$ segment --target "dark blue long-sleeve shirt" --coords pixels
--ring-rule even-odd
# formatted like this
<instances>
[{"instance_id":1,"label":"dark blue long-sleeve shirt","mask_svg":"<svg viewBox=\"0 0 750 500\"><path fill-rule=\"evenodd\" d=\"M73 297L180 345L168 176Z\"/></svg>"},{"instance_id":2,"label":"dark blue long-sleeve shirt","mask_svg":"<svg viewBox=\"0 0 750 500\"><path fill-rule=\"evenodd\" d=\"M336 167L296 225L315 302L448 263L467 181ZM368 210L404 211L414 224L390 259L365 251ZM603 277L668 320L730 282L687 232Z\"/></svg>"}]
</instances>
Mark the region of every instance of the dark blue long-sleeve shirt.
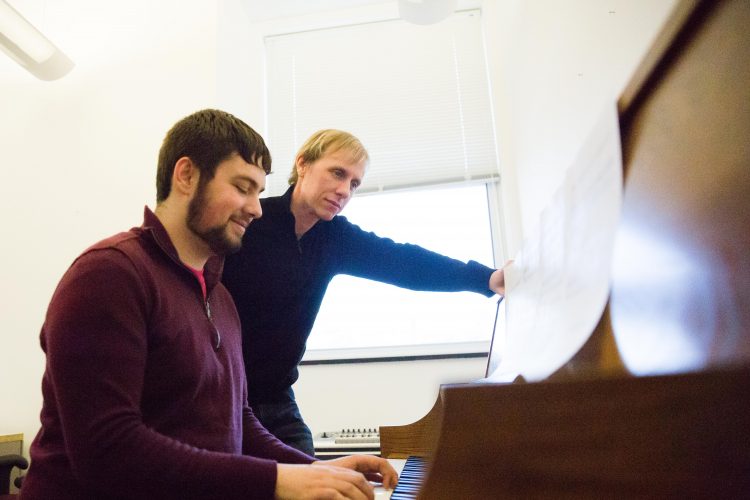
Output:
<instances>
[{"instance_id":1,"label":"dark blue long-sleeve shirt","mask_svg":"<svg viewBox=\"0 0 750 500\"><path fill-rule=\"evenodd\" d=\"M298 378L297 366L305 352L305 346L328 285L336 274L346 274L382 282L413 290L436 291L470 291L490 296L494 293L487 287L492 269L473 261L466 263L437 254L416 245L398 243L361 229L340 215L329 221L319 220L298 242L295 232L295 219L290 210L292 186L284 195L261 200L263 215L249 226L244 237L242 250L226 258L222 280L233 296L241 319L244 355L251 404L273 402L283 398L285 392Z\"/></svg>"}]
</instances>

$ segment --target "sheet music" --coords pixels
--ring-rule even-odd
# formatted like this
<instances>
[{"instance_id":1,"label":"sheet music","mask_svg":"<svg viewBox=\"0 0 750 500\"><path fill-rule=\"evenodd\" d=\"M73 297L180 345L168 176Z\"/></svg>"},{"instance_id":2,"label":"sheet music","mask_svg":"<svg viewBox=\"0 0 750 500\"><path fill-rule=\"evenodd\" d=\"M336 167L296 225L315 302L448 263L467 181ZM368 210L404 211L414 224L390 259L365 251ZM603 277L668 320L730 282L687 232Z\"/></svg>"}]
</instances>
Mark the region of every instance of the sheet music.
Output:
<instances>
[{"instance_id":1,"label":"sheet music","mask_svg":"<svg viewBox=\"0 0 750 500\"><path fill-rule=\"evenodd\" d=\"M573 163L568 168L563 182L541 214L537 229L529 234L512 266L506 270L506 348L497 370L487 378L489 382L507 382L520 373L528 381L542 380L564 365L583 345L598 323L608 299L614 241L622 203L622 187L623 179L618 114L614 105L604 111Z\"/></svg>"}]
</instances>

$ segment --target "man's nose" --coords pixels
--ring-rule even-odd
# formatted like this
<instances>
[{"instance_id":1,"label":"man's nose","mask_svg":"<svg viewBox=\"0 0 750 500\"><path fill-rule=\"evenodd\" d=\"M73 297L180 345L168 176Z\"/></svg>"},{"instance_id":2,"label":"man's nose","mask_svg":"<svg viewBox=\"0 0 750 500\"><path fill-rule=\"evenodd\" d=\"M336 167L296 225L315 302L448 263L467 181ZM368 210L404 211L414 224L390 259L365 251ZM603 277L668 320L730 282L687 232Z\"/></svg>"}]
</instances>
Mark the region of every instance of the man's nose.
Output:
<instances>
[{"instance_id":1,"label":"man's nose","mask_svg":"<svg viewBox=\"0 0 750 500\"><path fill-rule=\"evenodd\" d=\"M260 218L262 215L262 208L260 202L260 198L257 196L251 196L248 200L244 207L245 212L253 216L253 218Z\"/></svg>"},{"instance_id":2,"label":"man's nose","mask_svg":"<svg viewBox=\"0 0 750 500\"><path fill-rule=\"evenodd\" d=\"M339 196L348 198L351 194L351 188L349 180L340 180L337 185L336 191Z\"/></svg>"}]
</instances>

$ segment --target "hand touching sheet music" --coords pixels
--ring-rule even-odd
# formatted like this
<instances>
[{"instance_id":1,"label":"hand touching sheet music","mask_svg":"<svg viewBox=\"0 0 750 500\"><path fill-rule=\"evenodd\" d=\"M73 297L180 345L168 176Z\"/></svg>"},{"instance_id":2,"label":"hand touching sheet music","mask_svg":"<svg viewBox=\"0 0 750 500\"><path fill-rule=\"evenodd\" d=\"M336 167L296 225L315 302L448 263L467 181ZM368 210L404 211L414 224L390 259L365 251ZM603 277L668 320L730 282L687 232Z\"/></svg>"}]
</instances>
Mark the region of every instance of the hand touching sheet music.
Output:
<instances>
[{"instance_id":1,"label":"hand touching sheet music","mask_svg":"<svg viewBox=\"0 0 750 500\"><path fill-rule=\"evenodd\" d=\"M495 270L491 275L489 281L489 289L499 295L505 295L505 282L504 269L514 261L510 260L505 263L502 269Z\"/></svg>"}]
</instances>

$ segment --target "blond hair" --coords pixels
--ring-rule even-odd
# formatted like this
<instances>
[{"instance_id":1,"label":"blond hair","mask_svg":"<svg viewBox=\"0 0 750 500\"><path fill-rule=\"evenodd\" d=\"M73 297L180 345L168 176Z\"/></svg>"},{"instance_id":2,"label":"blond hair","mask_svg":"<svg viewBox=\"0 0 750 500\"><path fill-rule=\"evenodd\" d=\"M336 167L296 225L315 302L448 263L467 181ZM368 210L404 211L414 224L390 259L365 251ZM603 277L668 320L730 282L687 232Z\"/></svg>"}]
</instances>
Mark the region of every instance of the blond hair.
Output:
<instances>
[{"instance_id":1,"label":"blond hair","mask_svg":"<svg viewBox=\"0 0 750 500\"><path fill-rule=\"evenodd\" d=\"M308 138L300 148L295 156L294 164L288 181L290 185L295 184L298 180L298 175L296 161L301 156L304 163L311 163L322 157L326 154L341 150L344 150L350 153L356 163L369 161L369 155L361 142L353 135L344 131L333 129L324 129L316 132Z\"/></svg>"}]
</instances>

